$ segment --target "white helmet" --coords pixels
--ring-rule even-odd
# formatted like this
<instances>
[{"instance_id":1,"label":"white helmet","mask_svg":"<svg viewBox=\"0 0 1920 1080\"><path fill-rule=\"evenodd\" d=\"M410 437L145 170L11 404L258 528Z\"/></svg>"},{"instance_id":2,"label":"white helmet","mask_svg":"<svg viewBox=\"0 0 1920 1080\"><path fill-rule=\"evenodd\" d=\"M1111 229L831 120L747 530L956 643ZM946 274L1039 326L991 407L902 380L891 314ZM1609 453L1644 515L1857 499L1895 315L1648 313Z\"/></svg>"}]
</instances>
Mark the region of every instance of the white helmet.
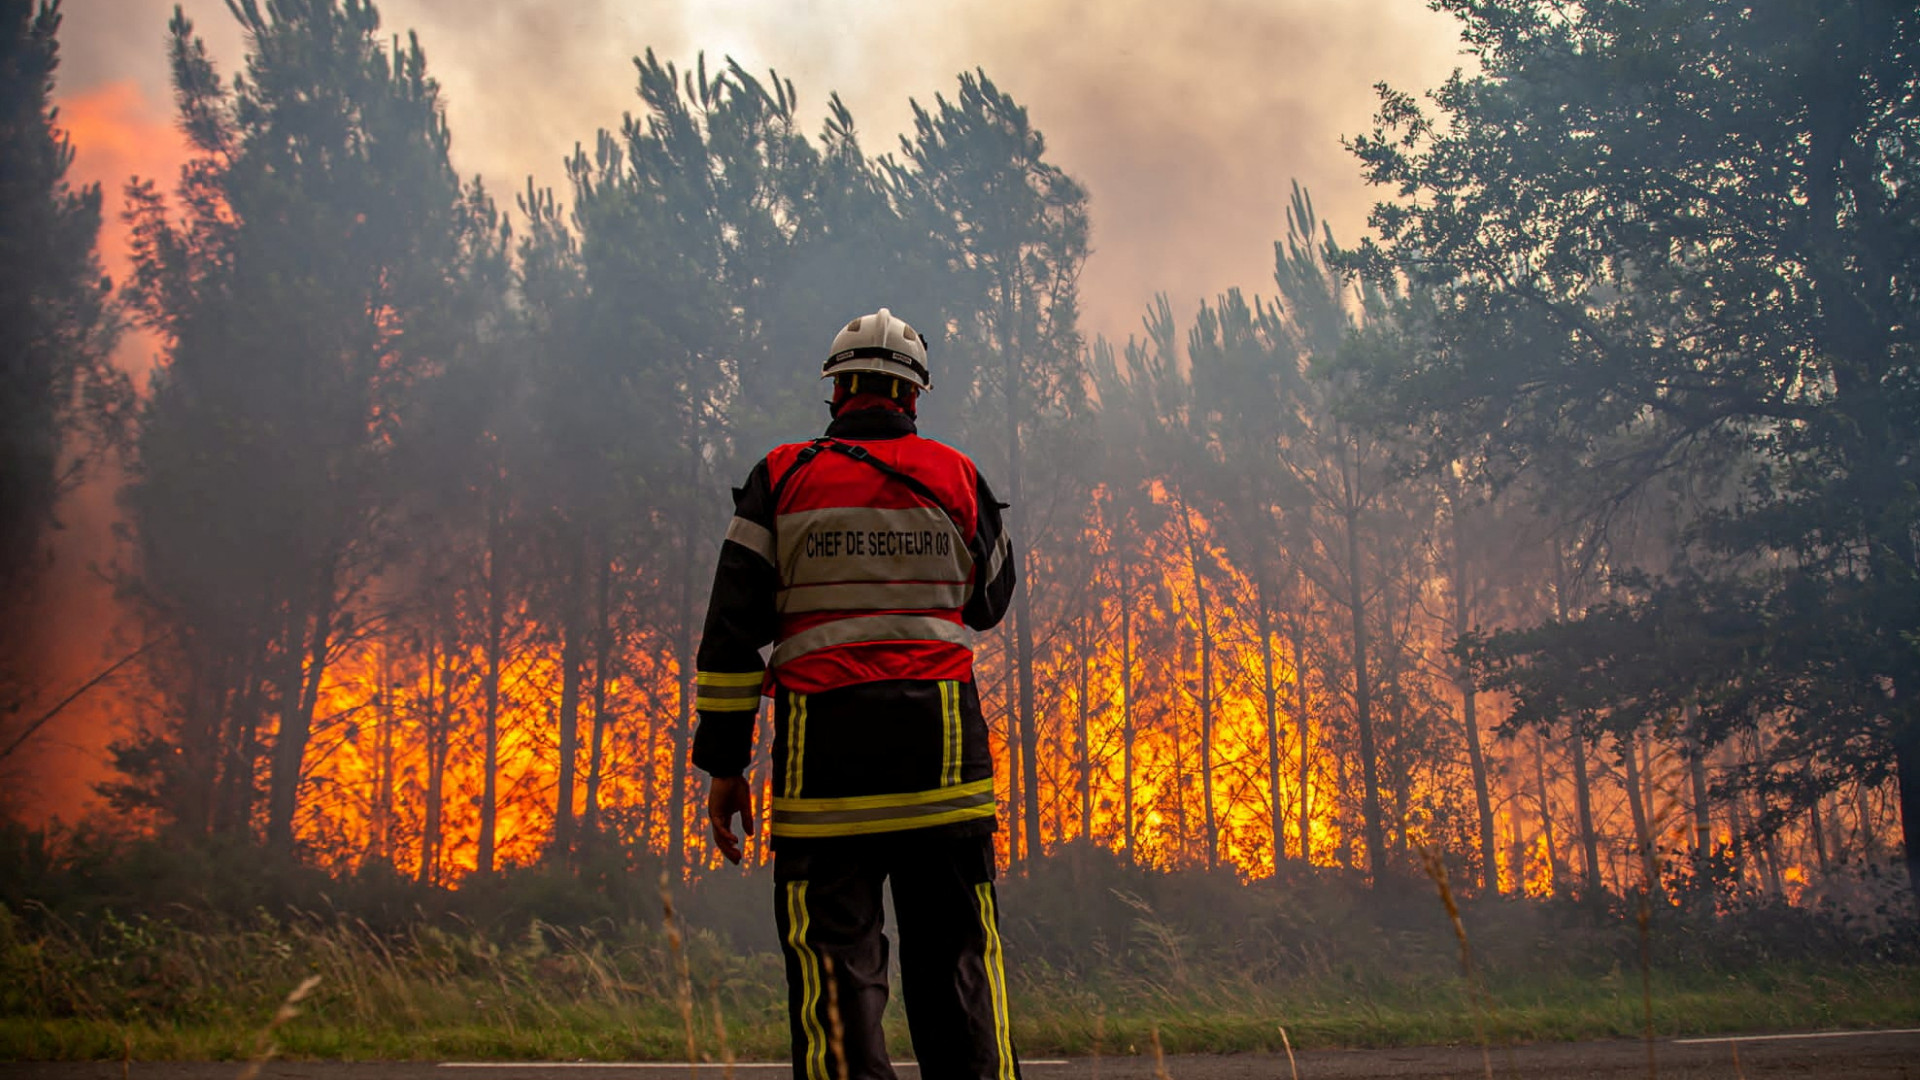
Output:
<instances>
[{"instance_id":1,"label":"white helmet","mask_svg":"<svg viewBox=\"0 0 1920 1080\"><path fill-rule=\"evenodd\" d=\"M885 307L877 312L856 318L837 333L822 369L822 379L845 374L868 372L896 377L924 391L931 388L925 339Z\"/></svg>"}]
</instances>

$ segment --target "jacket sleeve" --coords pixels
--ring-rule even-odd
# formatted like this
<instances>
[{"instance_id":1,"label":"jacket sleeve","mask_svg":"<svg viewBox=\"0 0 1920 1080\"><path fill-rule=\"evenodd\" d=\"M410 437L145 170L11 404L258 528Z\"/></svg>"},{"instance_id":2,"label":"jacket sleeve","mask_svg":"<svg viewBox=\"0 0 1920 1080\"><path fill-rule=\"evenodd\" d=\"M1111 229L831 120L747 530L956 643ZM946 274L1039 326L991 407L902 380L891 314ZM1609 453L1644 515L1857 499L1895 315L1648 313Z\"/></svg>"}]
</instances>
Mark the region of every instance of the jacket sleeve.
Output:
<instances>
[{"instance_id":1,"label":"jacket sleeve","mask_svg":"<svg viewBox=\"0 0 1920 1080\"><path fill-rule=\"evenodd\" d=\"M1007 504L997 501L984 479L976 479L977 521L974 537L968 546L974 562L974 575L969 597L962 611L963 622L970 628L981 631L991 629L999 623L1007 612L1015 581L1015 560L1000 514Z\"/></svg>"},{"instance_id":2,"label":"jacket sleeve","mask_svg":"<svg viewBox=\"0 0 1920 1080\"><path fill-rule=\"evenodd\" d=\"M763 459L752 471L745 486L734 491L735 513L721 547L696 662L696 706L699 718L693 741L693 765L715 777L741 776L749 765L765 670L759 650L773 640L776 629L775 595L778 587L773 531L775 520L767 462Z\"/></svg>"}]
</instances>

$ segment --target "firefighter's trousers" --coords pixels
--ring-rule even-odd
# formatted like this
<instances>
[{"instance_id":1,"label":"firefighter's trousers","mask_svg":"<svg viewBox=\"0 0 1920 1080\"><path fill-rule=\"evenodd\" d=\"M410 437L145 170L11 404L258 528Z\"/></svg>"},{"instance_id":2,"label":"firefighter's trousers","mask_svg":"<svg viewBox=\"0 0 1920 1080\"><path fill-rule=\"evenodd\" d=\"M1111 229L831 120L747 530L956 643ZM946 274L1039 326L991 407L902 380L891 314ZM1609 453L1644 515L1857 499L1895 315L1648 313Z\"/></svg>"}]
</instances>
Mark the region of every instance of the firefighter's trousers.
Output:
<instances>
[{"instance_id":1,"label":"firefighter's trousers","mask_svg":"<svg viewBox=\"0 0 1920 1080\"><path fill-rule=\"evenodd\" d=\"M898 926L902 991L919 1076L927 1080L1013 1080L1020 1076L1009 1029L1007 994L995 892L992 836L944 837L906 832L814 842L774 854L776 919L785 957L795 1080L894 1080L880 1020L888 999L889 940L883 933L882 885L890 884Z\"/></svg>"}]
</instances>

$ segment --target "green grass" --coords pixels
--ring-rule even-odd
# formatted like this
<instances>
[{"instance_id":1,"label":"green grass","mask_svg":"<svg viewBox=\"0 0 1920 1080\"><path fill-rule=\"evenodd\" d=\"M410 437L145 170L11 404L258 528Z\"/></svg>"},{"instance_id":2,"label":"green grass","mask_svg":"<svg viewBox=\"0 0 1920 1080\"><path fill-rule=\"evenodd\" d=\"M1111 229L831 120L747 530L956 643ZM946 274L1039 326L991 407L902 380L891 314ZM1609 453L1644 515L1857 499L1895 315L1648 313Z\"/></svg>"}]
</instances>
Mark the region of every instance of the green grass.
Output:
<instances>
[{"instance_id":1,"label":"green grass","mask_svg":"<svg viewBox=\"0 0 1920 1080\"><path fill-rule=\"evenodd\" d=\"M157 922L113 920L84 936L53 924L32 932L0 907L0 1060L228 1060L251 1056L287 992L311 974L322 980L300 1014L272 1033L279 1055L315 1059L684 1059L686 1042L680 960L691 969L696 1052L718 1060L723 1050L713 1020L716 1000L724 1015L728 1048L741 1060L778 1058L786 1049L784 990L777 955L735 952L714 936L694 932L682 945L643 924L568 932L538 924L509 942L424 927L386 936L346 922L260 920L251 927L204 933ZM1282 1027L1296 1048L1472 1043L1477 1021L1464 981L1428 964L1385 975L1380 968L1326 970L1258 981L1217 961L1142 955L1077 975L1034 962L1014 972L1016 1038L1026 1054L1145 1053L1155 1035L1168 1053L1280 1050ZM1920 1024L1920 969L1900 963L1828 967L1780 962L1733 974L1654 972L1654 1027L1662 1035ZM1640 973L1616 968L1592 974L1509 972L1492 977L1483 1025L1492 1043L1638 1036L1643 1031ZM910 1050L897 998L889 1019L890 1039L903 1054Z\"/></svg>"},{"instance_id":2,"label":"green grass","mask_svg":"<svg viewBox=\"0 0 1920 1080\"><path fill-rule=\"evenodd\" d=\"M696 1055L722 1056L716 1005L737 1059L780 1058L787 1048L784 975L766 912L766 880L717 876L686 891L696 929L680 937L661 928L658 891L630 872L595 883L551 873L529 877L484 915L485 893L363 895L340 905L285 900L277 909L139 897L136 889L39 887L59 904L0 903L0 1060L229 1060L254 1056L288 993L312 976L320 980L296 1017L269 1031L279 1055L314 1059L685 1059L690 1007ZM1424 881L1373 887L1339 874L1246 884L1226 874L1158 874L1064 857L1003 883L1015 1036L1026 1054L1147 1053L1155 1036L1168 1053L1280 1050L1282 1027L1295 1048L1421 1045L1520 1042L1639 1036L1643 1032L1641 939L1631 913L1616 905L1485 897L1461 905L1486 999L1475 1009L1449 918ZM1762 902L1663 907L1653 924L1653 1026L1658 1035L1920 1026L1920 940L1890 900L1873 919ZM897 996L888 1016L889 1040L903 1055L911 1051ZM385 912L374 926L339 911Z\"/></svg>"}]
</instances>

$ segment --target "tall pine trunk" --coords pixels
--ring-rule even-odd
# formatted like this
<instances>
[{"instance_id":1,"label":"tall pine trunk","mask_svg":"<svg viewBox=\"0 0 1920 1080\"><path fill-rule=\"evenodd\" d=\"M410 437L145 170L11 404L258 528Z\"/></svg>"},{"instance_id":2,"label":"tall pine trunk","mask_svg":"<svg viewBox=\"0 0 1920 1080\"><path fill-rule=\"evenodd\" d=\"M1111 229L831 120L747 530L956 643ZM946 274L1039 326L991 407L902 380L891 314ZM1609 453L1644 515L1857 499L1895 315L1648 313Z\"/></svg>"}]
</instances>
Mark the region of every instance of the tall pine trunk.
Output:
<instances>
[{"instance_id":1,"label":"tall pine trunk","mask_svg":"<svg viewBox=\"0 0 1920 1080\"><path fill-rule=\"evenodd\" d=\"M1649 807L1643 780L1645 772L1639 759L1638 739L1629 736L1618 740L1617 751L1625 767L1624 785L1629 801L1629 810L1635 833L1634 849L1639 860L1643 885L1649 895L1656 895L1661 891Z\"/></svg>"},{"instance_id":2,"label":"tall pine trunk","mask_svg":"<svg viewBox=\"0 0 1920 1080\"><path fill-rule=\"evenodd\" d=\"M1372 712L1372 697L1368 666L1370 644L1366 616L1364 581L1358 532L1358 510L1350 504L1345 514L1348 585L1347 605L1351 614L1352 662L1356 726L1358 730L1363 784L1362 800L1363 828L1371 880L1376 886L1384 880L1387 867L1381 803L1379 796L1378 760Z\"/></svg>"},{"instance_id":3,"label":"tall pine trunk","mask_svg":"<svg viewBox=\"0 0 1920 1080\"><path fill-rule=\"evenodd\" d=\"M1590 783L1584 735L1575 730L1569 740L1574 776L1577 826L1583 858L1583 899L1591 899L1599 894L1601 877L1597 838L1594 828Z\"/></svg>"},{"instance_id":4,"label":"tall pine trunk","mask_svg":"<svg viewBox=\"0 0 1920 1080\"><path fill-rule=\"evenodd\" d=\"M443 807L444 779L449 750L448 736L450 724L452 642L437 650L440 668L436 676L434 669L439 636L437 629L430 635L427 662L427 721L425 733L428 770L425 813L421 839L421 862L417 877L421 885L437 884L437 866L443 841Z\"/></svg>"},{"instance_id":5,"label":"tall pine trunk","mask_svg":"<svg viewBox=\"0 0 1920 1080\"><path fill-rule=\"evenodd\" d=\"M1202 793L1205 865L1210 871L1218 866L1219 836L1214 796L1212 747L1213 741L1213 647L1210 606L1205 582L1204 561L1200 540L1192 525L1191 511L1183 493L1179 507L1194 584L1198 622L1200 683L1197 701L1199 708L1199 770Z\"/></svg>"},{"instance_id":6,"label":"tall pine trunk","mask_svg":"<svg viewBox=\"0 0 1920 1080\"><path fill-rule=\"evenodd\" d=\"M1489 893L1497 892L1499 886L1496 831L1486 764L1477 715L1477 695L1471 672L1466 661L1456 661L1455 679L1462 703L1462 723L1475 795L1482 863L1482 888ZM1456 641L1473 630L1475 614L1471 570L1457 502L1452 514L1453 582L1453 629Z\"/></svg>"},{"instance_id":7,"label":"tall pine trunk","mask_svg":"<svg viewBox=\"0 0 1920 1080\"><path fill-rule=\"evenodd\" d=\"M1091 616L1083 610L1080 620L1080 637L1078 653L1077 724L1080 831L1083 840L1091 843L1092 787L1092 764L1090 746L1090 710L1088 698L1090 683L1090 658L1093 646Z\"/></svg>"},{"instance_id":8,"label":"tall pine trunk","mask_svg":"<svg viewBox=\"0 0 1920 1080\"><path fill-rule=\"evenodd\" d=\"M609 724L607 712L607 693L612 655L610 616L612 565L603 544L597 552L596 623L593 633L593 717L590 737L588 774L586 786L583 831L588 843L597 842L600 825L600 792L603 776L605 734Z\"/></svg>"},{"instance_id":9,"label":"tall pine trunk","mask_svg":"<svg viewBox=\"0 0 1920 1080\"><path fill-rule=\"evenodd\" d=\"M1273 865L1276 876L1285 857L1286 812L1281 796L1281 751L1275 678L1275 661L1272 638L1271 617L1267 597L1267 587L1263 579L1256 582L1257 627L1261 642L1262 688L1267 758L1267 772Z\"/></svg>"},{"instance_id":10,"label":"tall pine trunk","mask_svg":"<svg viewBox=\"0 0 1920 1080\"><path fill-rule=\"evenodd\" d=\"M1017 740L1020 760L1019 783L1009 788L1020 792L1018 812L1025 845L1009 842L1010 856L1033 858L1041 854L1038 767L1038 734L1034 709L1033 654L1029 581L1024 551L1032 536L1016 536L1009 556L1016 576L1011 608L1011 621L1013 675L1017 702L1010 714L1008 736L1010 744ZM1023 314L1009 305L998 313L1000 325L1005 331L1003 387L1005 408L1005 433L1009 467L1010 516L1024 526L1030 520L1025 512L1023 474L1021 344L1018 328ZM1000 284L1002 299L1020 294L1011 287L1003 268Z\"/></svg>"},{"instance_id":11,"label":"tall pine trunk","mask_svg":"<svg viewBox=\"0 0 1920 1080\"><path fill-rule=\"evenodd\" d=\"M1305 618L1297 613L1289 619L1294 663L1294 709L1299 745L1299 804L1298 808L1299 856L1303 865L1311 866L1311 814L1312 792L1311 777L1312 751L1311 728L1308 713L1309 693L1306 685L1311 665L1306 649L1306 631Z\"/></svg>"},{"instance_id":12,"label":"tall pine trunk","mask_svg":"<svg viewBox=\"0 0 1920 1080\"><path fill-rule=\"evenodd\" d=\"M695 644L693 618L695 607L694 557L695 539L691 529L682 527L673 644L676 679L676 712L672 736L671 796L665 809L668 829L667 868L677 882L686 872L686 810L689 798L689 764L695 669ZM699 457L690 453L687 463L687 491L698 491Z\"/></svg>"},{"instance_id":13,"label":"tall pine trunk","mask_svg":"<svg viewBox=\"0 0 1920 1080\"><path fill-rule=\"evenodd\" d=\"M1546 850L1549 895L1557 896L1561 894L1562 880L1560 857L1554 829L1553 812L1547 782L1545 764L1545 737L1537 730L1534 734L1534 757L1536 792L1542 836ZM1519 874L1524 875L1526 869L1522 863Z\"/></svg>"},{"instance_id":14,"label":"tall pine trunk","mask_svg":"<svg viewBox=\"0 0 1920 1080\"><path fill-rule=\"evenodd\" d=\"M1713 843L1709 780L1706 763L1706 752L1699 730L1698 706L1688 705L1686 709L1687 766L1692 806L1692 852L1696 873L1704 873L1713 850Z\"/></svg>"},{"instance_id":15,"label":"tall pine trunk","mask_svg":"<svg viewBox=\"0 0 1920 1080\"><path fill-rule=\"evenodd\" d=\"M331 632L337 601L335 590L336 555L330 551L323 559L306 610L312 612L311 620L303 618L295 623L301 647L286 666L292 690L291 707L283 712L280 728L276 736L270 775L267 840L269 852L286 859L293 855L294 822L313 717L331 646Z\"/></svg>"},{"instance_id":16,"label":"tall pine trunk","mask_svg":"<svg viewBox=\"0 0 1920 1080\"><path fill-rule=\"evenodd\" d=\"M504 564L502 511L497 506L497 491L495 505L490 507L486 567L487 606L485 695L482 757L483 781L476 871L482 876L491 875L496 866L498 799L500 688L508 572Z\"/></svg>"},{"instance_id":17,"label":"tall pine trunk","mask_svg":"<svg viewBox=\"0 0 1920 1080\"><path fill-rule=\"evenodd\" d=\"M1123 841L1124 853L1129 865L1137 865L1135 829L1135 771L1134 758L1135 728L1133 714L1133 645L1131 633L1132 577L1129 565L1123 556L1121 561L1119 584L1122 647L1121 682Z\"/></svg>"},{"instance_id":18,"label":"tall pine trunk","mask_svg":"<svg viewBox=\"0 0 1920 1080\"><path fill-rule=\"evenodd\" d=\"M558 720L558 771L551 855L558 861L566 861L574 851L576 824L574 802L577 783L578 727L585 630L585 535L571 522L566 525L566 569L562 587L562 684Z\"/></svg>"}]
</instances>

